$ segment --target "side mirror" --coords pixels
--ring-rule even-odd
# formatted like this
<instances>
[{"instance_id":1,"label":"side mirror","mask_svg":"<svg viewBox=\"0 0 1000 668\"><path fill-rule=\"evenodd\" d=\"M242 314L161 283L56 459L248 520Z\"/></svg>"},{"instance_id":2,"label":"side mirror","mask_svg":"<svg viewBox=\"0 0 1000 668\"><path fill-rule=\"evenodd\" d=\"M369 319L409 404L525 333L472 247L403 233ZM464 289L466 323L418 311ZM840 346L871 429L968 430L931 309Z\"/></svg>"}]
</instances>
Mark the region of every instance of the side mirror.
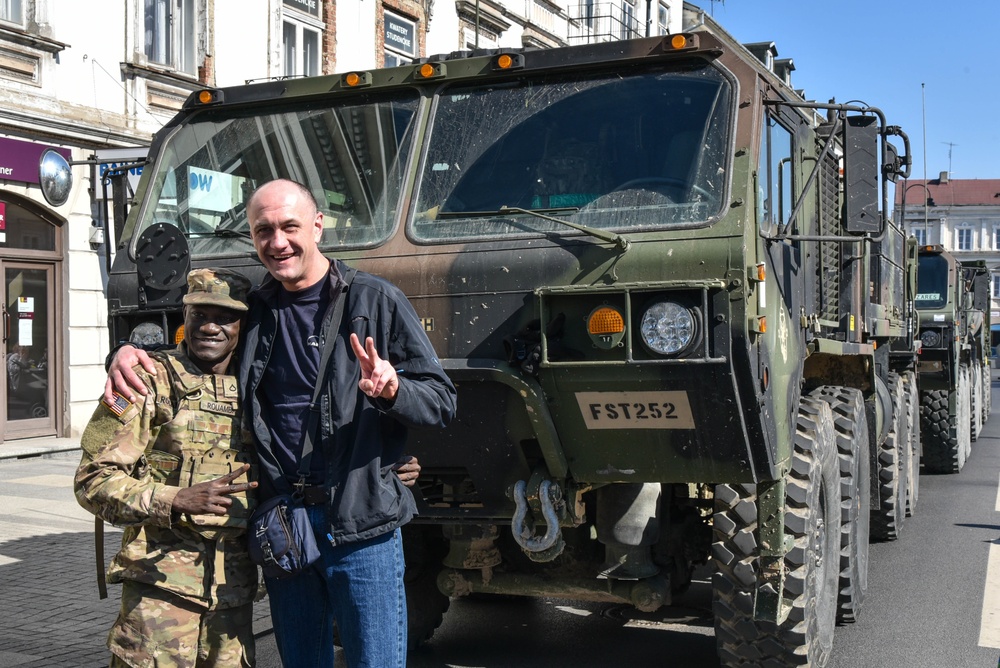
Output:
<instances>
[{"instance_id":1,"label":"side mirror","mask_svg":"<svg viewBox=\"0 0 1000 668\"><path fill-rule=\"evenodd\" d=\"M72 175L70 165L66 158L53 149L48 149L43 152L39 162L39 181L41 190L45 199L51 206L56 207L63 205L67 200L72 188Z\"/></svg>"}]
</instances>

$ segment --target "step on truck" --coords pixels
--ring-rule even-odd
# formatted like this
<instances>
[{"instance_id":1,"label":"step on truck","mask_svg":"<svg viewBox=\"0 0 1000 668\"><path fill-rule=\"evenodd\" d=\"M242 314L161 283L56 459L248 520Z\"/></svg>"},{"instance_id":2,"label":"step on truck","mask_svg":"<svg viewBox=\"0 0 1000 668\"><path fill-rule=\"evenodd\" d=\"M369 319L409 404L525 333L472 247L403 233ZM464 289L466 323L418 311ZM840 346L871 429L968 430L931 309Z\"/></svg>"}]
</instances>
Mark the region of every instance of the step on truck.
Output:
<instances>
[{"instance_id":1,"label":"step on truck","mask_svg":"<svg viewBox=\"0 0 1000 668\"><path fill-rule=\"evenodd\" d=\"M722 664L824 665L830 655L835 624L857 619L867 586L869 540L896 538L915 496L914 453L918 445L912 255L901 231L886 215L890 183L910 171L906 135L872 105L809 102L791 87L772 46L740 45L700 9L686 4L684 33L555 49L459 52L398 67L197 91L154 139L146 166L123 224L108 284L111 340L176 340L185 273L191 266L222 265L262 278L249 233L244 202L254 187L279 176L301 181L316 195L324 215L323 252L393 281L408 295L459 394L459 416L446 431L414 432L408 446L424 465L416 493L420 514L404 531L411 643L428 640L455 596L497 594L602 601L654 612L690 586L695 567L711 567L717 647Z\"/></svg>"},{"instance_id":2,"label":"step on truck","mask_svg":"<svg viewBox=\"0 0 1000 668\"><path fill-rule=\"evenodd\" d=\"M984 260L962 262L939 244L920 247L916 305L919 315L920 350L918 363L921 429L923 436L923 469L929 473L957 473L961 471L990 412L991 382L989 362L990 301L989 273Z\"/></svg>"}]
</instances>

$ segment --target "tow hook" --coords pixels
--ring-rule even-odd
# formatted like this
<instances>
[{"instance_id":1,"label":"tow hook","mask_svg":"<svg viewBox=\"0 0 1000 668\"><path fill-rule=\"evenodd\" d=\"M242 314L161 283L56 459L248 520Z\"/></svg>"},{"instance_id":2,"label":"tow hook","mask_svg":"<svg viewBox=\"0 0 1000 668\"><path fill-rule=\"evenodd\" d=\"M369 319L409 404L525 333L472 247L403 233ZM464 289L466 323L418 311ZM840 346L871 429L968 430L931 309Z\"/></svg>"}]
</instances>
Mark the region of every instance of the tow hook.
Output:
<instances>
[{"instance_id":1,"label":"tow hook","mask_svg":"<svg viewBox=\"0 0 1000 668\"><path fill-rule=\"evenodd\" d=\"M545 562L553 560L561 554L565 546L561 536L556 506L562 499L561 489L549 480L542 480L537 487L537 495L533 495L532 501L536 511L540 513L546 524L546 531L543 537L534 536L534 531L526 522L529 505L526 482L522 480L513 485L512 495L517 508L511 522L512 533L515 540L529 558L537 562Z\"/></svg>"}]
</instances>

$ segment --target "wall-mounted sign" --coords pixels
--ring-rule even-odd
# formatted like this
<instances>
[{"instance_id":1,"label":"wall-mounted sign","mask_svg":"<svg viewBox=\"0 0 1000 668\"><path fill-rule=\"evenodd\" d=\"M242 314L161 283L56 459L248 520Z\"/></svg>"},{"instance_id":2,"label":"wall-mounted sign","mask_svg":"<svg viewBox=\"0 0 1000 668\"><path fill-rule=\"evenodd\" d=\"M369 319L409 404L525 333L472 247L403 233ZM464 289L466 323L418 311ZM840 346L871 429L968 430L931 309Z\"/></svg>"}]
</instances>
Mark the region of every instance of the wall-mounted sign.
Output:
<instances>
[{"instance_id":1,"label":"wall-mounted sign","mask_svg":"<svg viewBox=\"0 0 1000 668\"><path fill-rule=\"evenodd\" d=\"M107 170L116 168L122 165L140 162L146 159L149 150L145 147L96 150L94 156L101 162L98 166L98 176L102 178ZM137 187L144 166L131 166L128 171L128 180L133 190ZM96 188L94 197L98 200L104 200L104 188L101 186ZM112 194L109 186L108 195Z\"/></svg>"},{"instance_id":2,"label":"wall-mounted sign","mask_svg":"<svg viewBox=\"0 0 1000 668\"><path fill-rule=\"evenodd\" d=\"M317 17L319 16L319 0L283 0L284 5Z\"/></svg>"},{"instance_id":3,"label":"wall-mounted sign","mask_svg":"<svg viewBox=\"0 0 1000 668\"><path fill-rule=\"evenodd\" d=\"M33 184L39 184L39 164L42 153L52 147L42 144L0 137L0 180L7 180ZM59 148L53 148L68 161L72 159L70 149Z\"/></svg>"},{"instance_id":4,"label":"wall-mounted sign","mask_svg":"<svg viewBox=\"0 0 1000 668\"><path fill-rule=\"evenodd\" d=\"M5 243L6 239L5 236L6 224L5 203L0 202L0 244Z\"/></svg>"},{"instance_id":5,"label":"wall-mounted sign","mask_svg":"<svg viewBox=\"0 0 1000 668\"><path fill-rule=\"evenodd\" d=\"M415 58L418 54L418 48L416 34L416 24L413 22L385 11L384 18L384 42L386 48L396 50Z\"/></svg>"}]
</instances>

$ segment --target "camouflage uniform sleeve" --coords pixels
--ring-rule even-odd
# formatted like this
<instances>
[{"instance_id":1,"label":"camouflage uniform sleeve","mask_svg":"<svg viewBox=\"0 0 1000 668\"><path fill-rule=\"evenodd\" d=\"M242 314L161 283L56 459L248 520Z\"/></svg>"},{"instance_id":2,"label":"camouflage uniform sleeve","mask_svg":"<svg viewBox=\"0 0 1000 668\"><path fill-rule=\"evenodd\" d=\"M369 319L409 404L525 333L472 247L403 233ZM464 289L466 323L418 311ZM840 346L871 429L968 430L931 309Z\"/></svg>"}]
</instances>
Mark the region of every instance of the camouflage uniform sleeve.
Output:
<instances>
[{"instance_id":1,"label":"camouflage uniform sleeve","mask_svg":"<svg viewBox=\"0 0 1000 668\"><path fill-rule=\"evenodd\" d=\"M148 474L143 455L150 442L155 439L159 426L171 418L163 412L169 409L170 387L165 368L157 362L157 373L154 379L139 366L135 369L150 391L133 405L122 399L112 407L100 401L81 439L83 455L74 480L75 495L81 506L102 519L117 526L150 524L170 528L172 520L171 508L178 488L153 481ZM156 399L163 396L169 399L165 402Z\"/></svg>"}]
</instances>

